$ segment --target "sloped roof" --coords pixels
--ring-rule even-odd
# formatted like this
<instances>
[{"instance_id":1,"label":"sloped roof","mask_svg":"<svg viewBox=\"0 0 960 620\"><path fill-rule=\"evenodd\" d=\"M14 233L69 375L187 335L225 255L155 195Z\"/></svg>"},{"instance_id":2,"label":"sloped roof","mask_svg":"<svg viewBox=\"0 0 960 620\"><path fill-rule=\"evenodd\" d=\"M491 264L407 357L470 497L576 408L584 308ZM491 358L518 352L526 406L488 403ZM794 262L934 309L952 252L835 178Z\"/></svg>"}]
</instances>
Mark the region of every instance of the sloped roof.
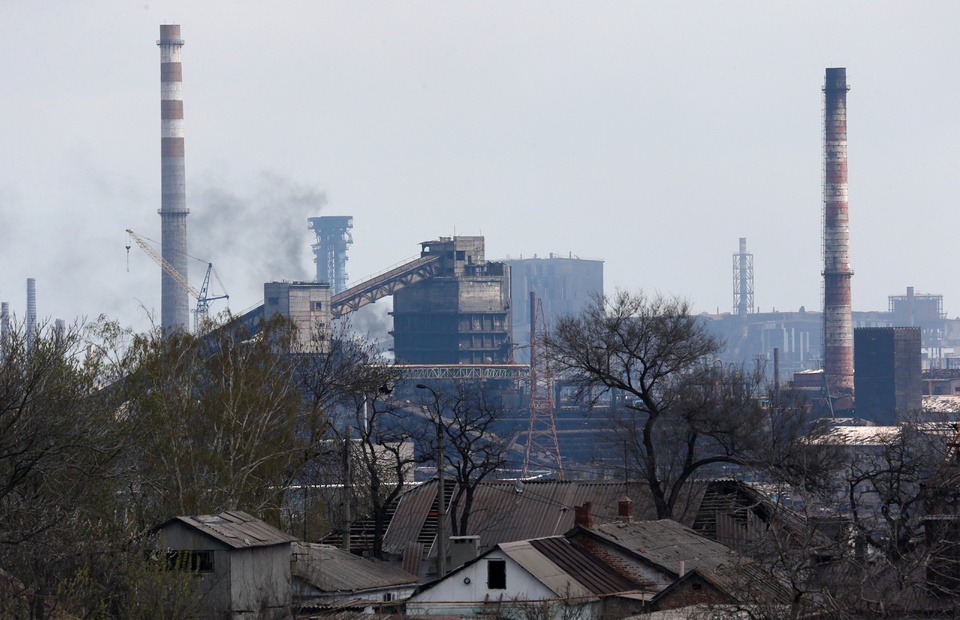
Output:
<instances>
[{"instance_id":1,"label":"sloped roof","mask_svg":"<svg viewBox=\"0 0 960 620\"><path fill-rule=\"evenodd\" d=\"M543 481L524 481L522 492L517 493L515 481L502 481L484 482L478 486L466 535L479 535L481 548L490 548L501 542L547 537L564 533L574 526L574 506L592 502L592 517L596 523L616 519L619 499L625 495L624 482L566 481ZM403 553L409 541L416 540L427 519L436 498L437 484L435 480L423 484L404 494L384 536L383 548L386 552L399 555ZM655 513L651 502L644 502L641 496L633 505L634 514L640 518L654 518ZM702 491L701 485L691 484L691 510L688 516L691 522Z\"/></svg>"},{"instance_id":2,"label":"sloped roof","mask_svg":"<svg viewBox=\"0 0 960 620\"><path fill-rule=\"evenodd\" d=\"M171 519L155 529L161 530L171 523L179 522L200 532L234 549L261 547L292 543L295 538L243 511L226 511L215 515L180 516Z\"/></svg>"},{"instance_id":3,"label":"sloped roof","mask_svg":"<svg viewBox=\"0 0 960 620\"><path fill-rule=\"evenodd\" d=\"M533 545L530 540L502 543L498 546L502 551L553 592L557 597L584 600L596 600L594 594L573 576L560 567Z\"/></svg>"},{"instance_id":4,"label":"sloped roof","mask_svg":"<svg viewBox=\"0 0 960 620\"><path fill-rule=\"evenodd\" d=\"M682 564L684 571L695 570L722 589L739 597L743 600L780 602L789 601L789 592L772 574L757 563L722 544L700 535L690 528L671 520L664 519L655 521L640 521L625 523L602 524L593 529L577 528L576 532L594 536L620 547L675 578L679 578Z\"/></svg>"},{"instance_id":5,"label":"sloped roof","mask_svg":"<svg viewBox=\"0 0 960 620\"><path fill-rule=\"evenodd\" d=\"M418 577L403 570L384 563L362 558L329 545L298 542L293 545L292 575L327 593L359 592L367 590L393 587L417 583Z\"/></svg>"},{"instance_id":6,"label":"sloped roof","mask_svg":"<svg viewBox=\"0 0 960 620\"><path fill-rule=\"evenodd\" d=\"M634 591L638 585L615 571L596 557L570 542L566 537L548 537L529 541L531 545L555 564L573 577L586 588L595 594L602 595Z\"/></svg>"}]
</instances>

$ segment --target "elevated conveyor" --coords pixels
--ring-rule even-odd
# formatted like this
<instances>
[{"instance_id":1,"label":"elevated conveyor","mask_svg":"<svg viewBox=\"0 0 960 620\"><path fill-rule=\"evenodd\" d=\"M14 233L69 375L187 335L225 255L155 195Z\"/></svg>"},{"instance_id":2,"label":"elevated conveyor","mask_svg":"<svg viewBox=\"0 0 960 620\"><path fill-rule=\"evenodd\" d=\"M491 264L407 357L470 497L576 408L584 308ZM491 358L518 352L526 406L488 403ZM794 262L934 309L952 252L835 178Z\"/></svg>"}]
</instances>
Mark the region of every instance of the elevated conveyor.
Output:
<instances>
[{"instance_id":1,"label":"elevated conveyor","mask_svg":"<svg viewBox=\"0 0 960 620\"><path fill-rule=\"evenodd\" d=\"M440 274L440 255L427 255L403 264L349 288L331 297L331 309L334 318L339 318L379 299L393 294L399 289Z\"/></svg>"}]
</instances>

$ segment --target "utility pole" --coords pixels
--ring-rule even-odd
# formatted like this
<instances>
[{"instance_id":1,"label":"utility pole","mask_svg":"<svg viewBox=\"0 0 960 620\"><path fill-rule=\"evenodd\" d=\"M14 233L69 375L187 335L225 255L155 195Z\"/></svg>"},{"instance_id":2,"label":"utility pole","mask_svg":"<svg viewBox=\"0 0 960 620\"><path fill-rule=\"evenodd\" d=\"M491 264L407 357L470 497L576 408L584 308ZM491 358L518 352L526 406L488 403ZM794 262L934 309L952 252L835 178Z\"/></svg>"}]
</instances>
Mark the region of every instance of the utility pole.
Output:
<instances>
[{"instance_id":1,"label":"utility pole","mask_svg":"<svg viewBox=\"0 0 960 620\"><path fill-rule=\"evenodd\" d=\"M352 518L351 513L352 481L351 461L349 447L349 436L345 431L343 445L343 472L344 478L342 500L342 518L343 522L342 531L342 547L345 552L350 553L351 542L350 531L351 522Z\"/></svg>"},{"instance_id":2,"label":"utility pole","mask_svg":"<svg viewBox=\"0 0 960 620\"><path fill-rule=\"evenodd\" d=\"M438 538L437 573L438 579L442 579L446 572L446 526L444 444L440 398L438 393L427 385L417 384L416 388L428 390L434 398L435 428L436 426L438 452L437 456L438 478Z\"/></svg>"}]
</instances>

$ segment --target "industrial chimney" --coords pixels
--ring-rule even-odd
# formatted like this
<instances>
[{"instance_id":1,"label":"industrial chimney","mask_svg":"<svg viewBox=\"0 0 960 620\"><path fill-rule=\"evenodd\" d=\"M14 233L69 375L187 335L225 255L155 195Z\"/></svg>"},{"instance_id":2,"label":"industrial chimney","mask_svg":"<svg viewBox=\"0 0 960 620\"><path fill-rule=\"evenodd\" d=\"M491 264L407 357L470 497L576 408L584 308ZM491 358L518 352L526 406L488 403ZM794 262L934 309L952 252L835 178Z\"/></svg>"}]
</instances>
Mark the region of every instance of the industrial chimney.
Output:
<instances>
[{"instance_id":1,"label":"industrial chimney","mask_svg":"<svg viewBox=\"0 0 960 620\"><path fill-rule=\"evenodd\" d=\"M161 173L162 193L160 214L161 218L161 256L186 279L188 275L187 252L187 230L186 219L189 211L186 207L181 50L184 42L180 37L180 25L160 25L160 38L157 42L161 53ZM188 290L166 271L161 269L161 325L164 330L189 328Z\"/></svg>"},{"instance_id":2,"label":"industrial chimney","mask_svg":"<svg viewBox=\"0 0 960 620\"><path fill-rule=\"evenodd\" d=\"M823 201L824 305L824 375L828 397L832 400L847 399L847 406L852 406L854 382L853 341L851 295L851 281L853 273L850 264L847 177L847 129L846 96L848 89L845 68L828 68L825 75L824 96L824 193Z\"/></svg>"},{"instance_id":3,"label":"industrial chimney","mask_svg":"<svg viewBox=\"0 0 960 620\"><path fill-rule=\"evenodd\" d=\"M26 352L29 353L33 351L37 329L36 287L36 283L34 278L28 278L26 283L27 305L25 343Z\"/></svg>"}]
</instances>

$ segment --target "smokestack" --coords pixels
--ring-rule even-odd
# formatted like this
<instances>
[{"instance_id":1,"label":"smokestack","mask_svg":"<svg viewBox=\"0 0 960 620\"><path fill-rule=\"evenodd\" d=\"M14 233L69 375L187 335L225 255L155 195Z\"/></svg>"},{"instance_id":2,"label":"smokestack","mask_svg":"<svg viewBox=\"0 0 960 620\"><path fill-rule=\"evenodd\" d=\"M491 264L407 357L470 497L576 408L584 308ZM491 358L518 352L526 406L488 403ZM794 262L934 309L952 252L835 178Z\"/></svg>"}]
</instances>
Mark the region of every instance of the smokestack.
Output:
<instances>
[{"instance_id":1,"label":"smokestack","mask_svg":"<svg viewBox=\"0 0 960 620\"><path fill-rule=\"evenodd\" d=\"M823 203L824 301L824 375L829 398L852 397L854 384L852 311L851 304L851 281L853 273L850 265L847 172L847 129L846 96L848 89L845 68L828 68L825 75L824 96L824 192Z\"/></svg>"},{"instance_id":2,"label":"smokestack","mask_svg":"<svg viewBox=\"0 0 960 620\"><path fill-rule=\"evenodd\" d=\"M25 337L26 352L29 353L33 351L37 327L36 296L36 284L34 278L28 278L26 286L27 298L26 332Z\"/></svg>"},{"instance_id":3,"label":"smokestack","mask_svg":"<svg viewBox=\"0 0 960 620\"><path fill-rule=\"evenodd\" d=\"M189 212L186 207L181 49L184 43L180 36L180 25L160 25L160 38L157 42L161 53L161 177L162 191L160 215L161 219L161 255L183 278L188 278L187 251L187 232L186 217ZM161 325L164 330L189 328L188 290L164 270L161 270Z\"/></svg>"},{"instance_id":4,"label":"smokestack","mask_svg":"<svg viewBox=\"0 0 960 620\"><path fill-rule=\"evenodd\" d=\"M6 361L9 345L9 329L10 325L9 310L9 306L8 302L0 302L0 362Z\"/></svg>"},{"instance_id":5,"label":"smokestack","mask_svg":"<svg viewBox=\"0 0 960 620\"><path fill-rule=\"evenodd\" d=\"M739 238L739 253L733 255L733 277L734 297L733 310L739 316L743 316L753 311L754 304L753 263L753 255L746 252L746 238Z\"/></svg>"}]
</instances>

